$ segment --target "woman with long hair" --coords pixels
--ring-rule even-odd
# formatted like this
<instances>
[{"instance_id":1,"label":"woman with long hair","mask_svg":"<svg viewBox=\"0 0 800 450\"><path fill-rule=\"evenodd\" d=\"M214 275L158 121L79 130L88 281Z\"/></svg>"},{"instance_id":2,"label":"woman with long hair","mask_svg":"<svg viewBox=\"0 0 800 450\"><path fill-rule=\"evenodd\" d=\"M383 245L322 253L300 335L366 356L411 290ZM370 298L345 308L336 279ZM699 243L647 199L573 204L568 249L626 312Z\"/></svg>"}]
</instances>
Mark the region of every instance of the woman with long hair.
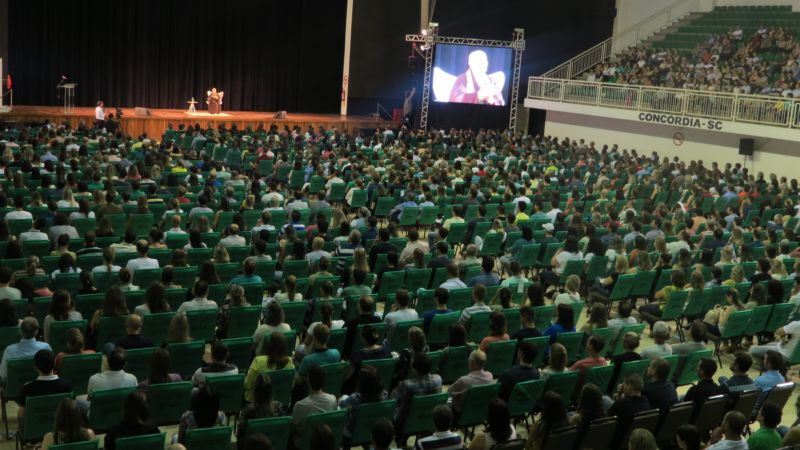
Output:
<instances>
[{"instance_id":1,"label":"woman with long hair","mask_svg":"<svg viewBox=\"0 0 800 450\"><path fill-rule=\"evenodd\" d=\"M198 428L208 428L216 426L223 426L226 418L225 413L219 410L220 404L220 399L219 395L210 385L206 383L196 391L192 397L191 402L190 410L184 412L180 419L177 439L178 443L185 444L186 432L188 430Z\"/></svg>"},{"instance_id":2,"label":"woman with long hair","mask_svg":"<svg viewBox=\"0 0 800 450\"><path fill-rule=\"evenodd\" d=\"M478 348L483 351L488 351L490 343L497 342L508 341L510 338L507 332L507 324L505 316L502 311L494 311L490 313L489 322L489 335L483 338Z\"/></svg>"},{"instance_id":3,"label":"woman with long hair","mask_svg":"<svg viewBox=\"0 0 800 450\"><path fill-rule=\"evenodd\" d=\"M254 397L254 391L257 377L262 374L278 370L294 368L294 365L288 349L288 345L285 336L281 333L277 332L273 332L270 336L269 340L261 347L263 351L254 358L247 372L244 383L244 396L246 401L252 402Z\"/></svg>"},{"instance_id":4,"label":"woman with long hair","mask_svg":"<svg viewBox=\"0 0 800 450\"><path fill-rule=\"evenodd\" d=\"M357 386L354 392L350 396L344 395L339 402L339 408L347 410L347 419L344 432L347 437L352 436L353 426L359 409L362 404L375 403L386 399L388 395L375 368L370 366L364 366L359 369L356 376L357 382Z\"/></svg>"},{"instance_id":5,"label":"woman with long hair","mask_svg":"<svg viewBox=\"0 0 800 450\"><path fill-rule=\"evenodd\" d=\"M566 348L561 343L554 343L549 347L550 352L548 365L540 371L542 380L547 380L550 375L567 371L567 362L568 360Z\"/></svg>"},{"instance_id":6,"label":"woman with long hair","mask_svg":"<svg viewBox=\"0 0 800 450\"><path fill-rule=\"evenodd\" d=\"M267 305L264 321L264 323L258 326L253 335L255 348L259 349L265 336L274 332L285 333L291 331L290 325L285 322L285 316L284 311L279 302L273 301Z\"/></svg>"},{"instance_id":7,"label":"woman with long hair","mask_svg":"<svg viewBox=\"0 0 800 450\"><path fill-rule=\"evenodd\" d=\"M598 303L594 303L589 311L589 317L587 323L583 326L581 330L585 335L590 336L594 330L608 327L608 309L604 304Z\"/></svg>"},{"instance_id":8,"label":"woman with long hair","mask_svg":"<svg viewBox=\"0 0 800 450\"><path fill-rule=\"evenodd\" d=\"M219 277L216 271L215 264L210 261L206 261L202 263L199 270L196 281L206 281L209 285L220 284L221 282Z\"/></svg>"},{"instance_id":9,"label":"woman with long hair","mask_svg":"<svg viewBox=\"0 0 800 450\"><path fill-rule=\"evenodd\" d=\"M125 399L122 406L122 418L119 424L110 428L104 438L104 449L109 450L115 450L116 439L126 437L155 434L160 433L160 430L149 419L149 414L146 393L134 391L129 394Z\"/></svg>"},{"instance_id":10,"label":"woman with long hair","mask_svg":"<svg viewBox=\"0 0 800 450\"><path fill-rule=\"evenodd\" d=\"M89 326L95 333L98 331L100 324L100 319L103 317L120 317L129 315L124 295L120 288L116 286L111 286L106 293L101 308L96 310L90 322Z\"/></svg>"},{"instance_id":11,"label":"woman with long hair","mask_svg":"<svg viewBox=\"0 0 800 450\"><path fill-rule=\"evenodd\" d=\"M245 441L247 423L249 420L274 417L282 414L284 407L281 403L273 399L273 386L272 381L266 373L261 373L256 376L254 385L253 394L249 405L241 409L238 420L237 432L237 441L241 443Z\"/></svg>"},{"instance_id":12,"label":"woman with long hair","mask_svg":"<svg viewBox=\"0 0 800 450\"><path fill-rule=\"evenodd\" d=\"M284 283L283 290L276 293L273 301L284 302L303 301L303 295L297 291L297 279L294 275L290 275L284 278Z\"/></svg>"},{"instance_id":13,"label":"woman with long hair","mask_svg":"<svg viewBox=\"0 0 800 450\"><path fill-rule=\"evenodd\" d=\"M497 444L501 444L517 438L516 433L511 420L510 411L506 402L498 397L489 402L487 417L487 426L483 432L478 432L470 442L467 450L488 450L492 448Z\"/></svg>"},{"instance_id":14,"label":"woman with long hair","mask_svg":"<svg viewBox=\"0 0 800 450\"><path fill-rule=\"evenodd\" d=\"M230 257L226 246L222 244L217 244L219 245L215 246L211 262L217 264L230 263Z\"/></svg>"},{"instance_id":15,"label":"woman with long hair","mask_svg":"<svg viewBox=\"0 0 800 450\"><path fill-rule=\"evenodd\" d=\"M92 270L93 275L100 272L104 272L110 274L119 272L122 268L119 266L114 264L115 260L116 253L114 249L110 246L103 249L103 259L104 263L102 265L94 267Z\"/></svg>"},{"instance_id":16,"label":"woman with long hair","mask_svg":"<svg viewBox=\"0 0 800 450\"><path fill-rule=\"evenodd\" d=\"M550 337L550 344L555 343L557 338L558 334L566 332L575 332L574 310L570 305L562 303L556 306L556 321L547 328L543 334Z\"/></svg>"},{"instance_id":17,"label":"woman with long hair","mask_svg":"<svg viewBox=\"0 0 800 450\"><path fill-rule=\"evenodd\" d=\"M182 314L174 316L170 322L167 338L165 340L166 344L191 342L192 340L190 333L188 318Z\"/></svg>"},{"instance_id":18,"label":"woman with long hair","mask_svg":"<svg viewBox=\"0 0 800 450\"><path fill-rule=\"evenodd\" d=\"M219 309L217 328L217 335L219 338L223 338L227 337L229 316L232 309L243 307L250 306L246 298L244 288L238 284L231 284L228 289L228 294L224 303Z\"/></svg>"},{"instance_id":19,"label":"woman with long hair","mask_svg":"<svg viewBox=\"0 0 800 450\"><path fill-rule=\"evenodd\" d=\"M57 354L55 358L54 369L57 373L59 372L63 359L65 355L70 355L91 354L96 352L90 349L85 349L85 338L82 332L79 328L71 328L65 331L65 350Z\"/></svg>"},{"instance_id":20,"label":"woman with long hair","mask_svg":"<svg viewBox=\"0 0 800 450\"><path fill-rule=\"evenodd\" d=\"M179 374L169 372L170 359L170 355L166 348L157 348L153 353L150 359L150 370L148 378L140 382L138 386L138 390L147 391L150 385L156 384L178 382L183 381Z\"/></svg>"},{"instance_id":21,"label":"woman with long hair","mask_svg":"<svg viewBox=\"0 0 800 450\"><path fill-rule=\"evenodd\" d=\"M59 290L54 293L48 314L44 319L44 328L43 333L45 342L50 342L50 335L49 333L51 324L56 321L71 321L82 320L82 316L80 312L76 311L69 292L65 290ZM57 336L56 339L61 340L64 336Z\"/></svg>"},{"instance_id":22,"label":"woman with long hair","mask_svg":"<svg viewBox=\"0 0 800 450\"><path fill-rule=\"evenodd\" d=\"M560 395L552 391L546 391L542 397L542 402L543 408L539 420L534 423L525 445L525 450L540 450L545 439L553 431L569 425L563 399Z\"/></svg>"},{"instance_id":23,"label":"woman with long hair","mask_svg":"<svg viewBox=\"0 0 800 450\"><path fill-rule=\"evenodd\" d=\"M143 297L143 303L135 308L134 313L142 317L146 315L162 313L170 311L170 307L165 298L165 286L160 282L156 282L147 288Z\"/></svg>"},{"instance_id":24,"label":"woman with long hair","mask_svg":"<svg viewBox=\"0 0 800 450\"><path fill-rule=\"evenodd\" d=\"M584 385L581 390L578 401L576 413L570 417L570 424L577 426L580 434L584 432L588 429L589 425L593 420L605 417L606 415L603 405L603 394L596 385L590 383Z\"/></svg>"},{"instance_id":25,"label":"woman with long hair","mask_svg":"<svg viewBox=\"0 0 800 450\"><path fill-rule=\"evenodd\" d=\"M61 402L57 408L55 416L55 422L53 431L46 433L42 441L41 450L48 450L54 445L67 444L94 440L95 436L93 430L83 427L83 419L82 414L74 399L66 398Z\"/></svg>"}]
</instances>

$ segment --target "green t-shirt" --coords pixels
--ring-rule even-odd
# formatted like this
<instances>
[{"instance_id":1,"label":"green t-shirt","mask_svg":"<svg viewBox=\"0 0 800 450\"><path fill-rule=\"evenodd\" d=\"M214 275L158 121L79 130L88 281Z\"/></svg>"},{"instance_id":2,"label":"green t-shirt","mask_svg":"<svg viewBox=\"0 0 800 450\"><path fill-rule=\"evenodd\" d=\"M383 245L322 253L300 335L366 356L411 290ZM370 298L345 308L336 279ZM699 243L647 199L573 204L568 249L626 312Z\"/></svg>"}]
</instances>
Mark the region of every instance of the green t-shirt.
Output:
<instances>
[{"instance_id":1,"label":"green t-shirt","mask_svg":"<svg viewBox=\"0 0 800 450\"><path fill-rule=\"evenodd\" d=\"M760 428L751 435L747 442L749 450L775 450L782 447L782 439L779 433L773 428Z\"/></svg>"}]
</instances>

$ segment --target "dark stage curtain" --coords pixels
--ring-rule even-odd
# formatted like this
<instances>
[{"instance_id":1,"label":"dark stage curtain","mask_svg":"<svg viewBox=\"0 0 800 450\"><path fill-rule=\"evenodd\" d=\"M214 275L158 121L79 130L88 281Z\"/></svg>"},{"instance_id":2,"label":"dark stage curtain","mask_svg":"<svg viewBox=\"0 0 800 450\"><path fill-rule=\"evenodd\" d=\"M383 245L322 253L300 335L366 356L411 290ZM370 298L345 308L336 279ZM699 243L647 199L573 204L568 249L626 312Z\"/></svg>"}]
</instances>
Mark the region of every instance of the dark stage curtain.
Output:
<instances>
[{"instance_id":1,"label":"dark stage curtain","mask_svg":"<svg viewBox=\"0 0 800 450\"><path fill-rule=\"evenodd\" d=\"M100 98L109 106L185 109L189 98L204 100L206 90L214 86L225 92L223 110L288 111L334 113L339 109L346 0L104 0L9 0L9 60L6 66L14 78L15 103L37 105L58 105L55 88L63 74L79 85L76 91L76 106L92 106Z\"/></svg>"}]
</instances>

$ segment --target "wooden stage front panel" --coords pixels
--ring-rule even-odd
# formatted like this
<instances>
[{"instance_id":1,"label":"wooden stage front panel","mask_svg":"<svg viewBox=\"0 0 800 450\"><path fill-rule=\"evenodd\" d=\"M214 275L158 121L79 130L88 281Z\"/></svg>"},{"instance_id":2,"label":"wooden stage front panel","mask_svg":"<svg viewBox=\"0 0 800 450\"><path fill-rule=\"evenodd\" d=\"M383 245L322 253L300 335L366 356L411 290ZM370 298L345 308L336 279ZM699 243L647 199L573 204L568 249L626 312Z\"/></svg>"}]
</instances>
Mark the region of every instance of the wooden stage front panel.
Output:
<instances>
[{"instance_id":1,"label":"wooden stage front panel","mask_svg":"<svg viewBox=\"0 0 800 450\"><path fill-rule=\"evenodd\" d=\"M159 139L170 123L177 129L179 124L191 125L198 124L205 129L210 123L215 128L221 124L229 127L235 124L240 130L249 127L254 129L261 125L268 129L274 123L278 128L300 126L304 131L310 126L317 128L322 126L328 129L336 128L350 132L357 131L361 128L382 128L387 125L398 126L398 122L388 121L361 116L341 116L337 115L288 113L284 119L273 118L274 112L223 111L222 115L213 116L201 111L192 116L183 110L163 109L150 109L152 116L136 116L133 108L122 108L123 116L120 122L125 133L134 137L146 133L148 137ZM68 122L71 128L77 128L82 121L90 126L94 120L94 108L88 107L75 108L73 114L65 114L62 107L42 106L14 106L13 111L6 113L0 113L0 121L39 122L46 120L57 123Z\"/></svg>"}]
</instances>

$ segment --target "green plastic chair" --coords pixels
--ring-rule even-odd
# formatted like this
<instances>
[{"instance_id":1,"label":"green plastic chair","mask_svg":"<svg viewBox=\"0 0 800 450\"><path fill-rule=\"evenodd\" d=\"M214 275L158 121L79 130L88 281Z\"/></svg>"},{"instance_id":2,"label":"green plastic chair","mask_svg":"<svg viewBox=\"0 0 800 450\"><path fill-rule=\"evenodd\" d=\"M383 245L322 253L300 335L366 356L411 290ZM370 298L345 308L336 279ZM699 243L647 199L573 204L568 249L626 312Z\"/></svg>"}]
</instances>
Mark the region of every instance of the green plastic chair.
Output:
<instances>
[{"instance_id":1,"label":"green plastic chair","mask_svg":"<svg viewBox=\"0 0 800 450\"><path fill-rule=\"evenodd\" d=\"M205 342L201 340L195 340L190 342L168 344L167 349L170 354L170 372L179 374L185 379L191 377L196 370L201 365L205 347Z\"/></svg>"},{"instance_id":2,"label":"green plastic chair","mask_svg":"<svg viewBox=\"0 0 800 450\"><path fill-rule=\"evenodd\" d=\"M481 385L474 385L468 388L466 392L463 400L461 412L454 426L464 430L464 436L473 434L468 430L487 421L488 407L490 402L497 397L501 386L498 382Z\"/></svg>"},{"instance_id":3,"label":"green plastic chair","mask_svg":"<svg viewBox=\"0 0 800 450\"><path fill-rule=\"evenodd\" d=\"M581 349L583 344L584 336L582 332L570 332L566 333L559 333L557 337L556 341L564 346L567 352L568 359L570 364L578 360L580 355Z\"/></svg>"},{"instance_id":4,"label":"green plastic chair","mask_svg":"<svg viewBox=\"0 0 800 450\"><path fill-rule=\"evenodd\" d=\"M228 319L227 338L238 338L252 336L259 323L261 315L261 305L243 307L231 308L228 315Z\"/></svg>"},{"instance_id":5,"label":"green plastic chair","mask_svg":"<svg viewBox=\"0 0 800 450\"><path fill-rule=\"evenodd\" d=\"M289 325L292 330L300 330L303 325L308 306L307 302L301 301L293 301L291 302L284 302L280 303L283 309L285 317L285 322Z\"/></svg>"},{"instance_id":6,"label":"green plastic chair","mask_svg":"<svg viewBox=\"0 0 800 450\"><path fill-rule=\"evenodd\" d=\"M125 322L128 316L120 316L118 317L101 317L98 331L97 344L97 349L102 349L106 343L115 343L126 336Z\"/></svg>"},{"instance_id":7,"label":"green plastic chair","mask_svg":"<svg viewBox=\"0 0 800 450\"><path fill-rule=\"evenodd\" d=\"M130 393L135 391L135 388L120 388L97 391L91 394L91 406L88 421L89 427L94 430L107 430L120 422L123 402Z\"/></svg>"},{"instance_id":8,"label":"green plastic chair","mask_svg":"<svg viewBox=\"0 0 800 450\"><path fill-rule=\"evenodd\" d=\"M522 418L527 421L528 417L532 415L538 401L544 392L545 386L545 381L540 379L522 382L515 384L508 401L508 405L510 412L511 418Z\"/></svg>"},{"instance_id":9,"label":"green plastic chair","mask_svg":"<svg viewBox=\"0 0 800 450\"><path fill-rule=\"evenodd\" d=\"M651 294L653 285L654 285L656 277L656 271L649 271L637 272L634 283L630 291L629 296L634 299L639 298L649 298Z\"/></svg>"},{"instance_id":10,"label":"green plastic chair","mask_svg":"<svg viewBox=\"0 0 800 450\"><path fill-rule=\"evenodd\" d=\"M378 294L378 299L385 299L390 293L394 293L403 287L404 279L406 274L404 270L394 271L384 272L380 281L380 288Z\"/></svg>"},{"instance_id":11,"label":"green plastic chair","mask_svg":"<svg viewBox=\"0 0 800 450\"><path fill-rule=\"evenodd\" d=\"M329 426L333 433L333 439L332 448L339 448L341 442L342 436L347 420L347 410L336 410L332 411L307 415L305 422L302 426L303 432L301 437L300 450L310 450L310 442L312 431L317 426L323 424Z\"/></svg>"},{"instance_id":12,"label":"green plastic chair","mask_svg":"<svg viewBox=\"0 0 800 450\"><path fill-rule=\"evenodd\" d=\"M150 361L156 347L149 348L143 348L126 350L126 359L127 359L125 371L134 375L139 380L144 380L148 378L150 373Z\"/></svg>"},{"instance_id":13,"label":"green plastic chair","mask_svg":"<svg viewBox=\"0 0 800 450\"><path fill-rule=\"evenodd\" d=\"M84 395L88 393L88 382L90 377L95 374L101 372L102 366L102 353L87 354L64 355L60 371L60 377L69 380L76 395Z\"/></svg>"},{"instance_id":14,"label":"green plastic chair","mask_svg":"<svg viewBox=\"0 0 800 450\"><path fill-rule=\"evenodd\" d=\"M614 301L624 300L630 298L631 291L635 284L636 278L636 274L627 274L619 276L609 296L609 300Z\"/></svg>"},{"instance_id":15,"label":"green plastic chair","mask_svg":"<svg viewBox=\"0 0 800 450\"><path fill-rule=\"evenodd\" d=\"M595 336L601 338L604 343L604 347L600 350L600 355L605 355L611 353L614 347L614 339L616 336L616 329L609 327L593 329L590 336ZM583 347L581 354L585 357L586 351Z\"/></svg>"},{"instance_id":16,"label":"green plastic chair","mask_svg":"<svg viewBox=\"0 0 800 450\"><path fill-rule=\"evenodd\" d=\"M361 404L353 418L352 431L350 441L350 446L366 445L371 442L371 434L374 424L381 419L393 420L394 414L396 407L396 400L386 400L383 401Z\"/></svg>"},{"instance_id":17,"label":"green plastic chair","mask_svg":"<svg viewBox=\"0 0 800 450\"><path fill-rule=\"evenodd\" d=\"M490 372L496 377L512 366L516 354L517 342L513 340L490 343L487 352L487 359L485 369Z\"/></svg>"},{"instance_id":18,"label":"green plastic chair","mask_svg":"<svg viewBox=\"0 0 800 450\"><path fill-rule=\"evenodd\" d=\"M187 382L167 383L155 384L148 387L148 399L150 414L150 419L159 425L175 424L179 422L182 414L190 408L191 395L193 387L191 382Z\"/></svg>"},{"instance_id":19,"label":"green plastic chair","mask_svg":"<svg viewBox=\"0 0 800 450\"><path fill-rule=\"evenodd\" d=\"M479 343L483 338L489 335L489 320L492 313L491 311L480 311L470 315L468 326L467 341Z\"/></svg>"},{"instance_id":20,"label":"green plastic chair","mask_svg":"<svg viewBox=\"0 0 800 450\"><path fill-rule=\"evenodd\" d=\"M63 393L51 395L30 397L26 401L26 410L25 425L22 431L17 433L17 448L21 448L23 444L33 442L40 442L46 433L53 431L53 426L55 422L55 418L56 410L63 400L74 397L73 393ZM3 417L7 421L7 416L4 411ZM6 424L6 432L8 432L7 423Z\"/></svg>"},{"instance_id":21,"label":"green plastic chair","mask_svg":"<svg viewBox=\"0 0 800 450\"><path fill-rule=\"evenodd\" d=\"M121 438L117 438L115 442L115 448L118 450L163 450L165 445L166 433L162 433L158 434L144 435Z\"/></svg>"},{"instance_id":22,"label":"green plastic chair","mask_svg":"<svg viewBox=\"0 0 800 450\"><path fill-rule=\"evenodd\" d=\"M567 277L571 275L575 275L580 276L583 274L586 264L584 260L569 260L566 265L561 275L560 279L560 283L563 285L566 281Z\"/></svg>"},{"instance_id":23,"label":"green plastic chair","mask_svg":"<svg viewBox=\"0 0 800 450\"><path fill-rule=\"evenodd\" d=\"M409 206L404 208L400 220L399 227L416 227L418 223L418 219L420 215L420 208L413 206Z\"/></svg>"},{"instance_id":24,"label":"green plastic chair","mask_svg":"<svg viewBox=\"0 0 800 450\"><path fill-rule=\"evenodd\" d=\"M213 340L215 336L215 330L217 322L218 310L216 309L204 309L200 310L196 310L188 311L186 315L189 323L190 333L193 339L208 342Z\"/></svg>"},{"instance_id":25,"label":"green plastic chair","mask_svg":"<svg viewBox=\"0 0 800 450\"><path fill-rule=\"evenodd\" d=\"M282 417L275 417L259 419L252 419L248 420L246 428L246 438L259 433L269 437L273 450L286 450L288 446L291 435L291 425L292 419L289 415Z\"/></svg>"},{"instance_id":26,"label":"green plastic chair","mask_svg":"<svg viewBox=\"0 0 800 450\"><path fill-rule=\"evenodd\" d=\"M608 365L604 366L597 366L588 369L584 383L585 385L590 383L595 385L603 392L607 392L615 369L613 365Z\"/></svg>"},{"instance_id":27,"label":"green plastic chair","mask_svg":"<svg viewBox=\"0 0 800 450\"><path fill-rule=\"evenodd\" d=\"M169 326L176 313L174 312L163 312L165 313L148 314L143 317L143 325L142 334L151 339L156 346L160 346L166 339L168 335Z\"/></svg>"},{"instance_id":28,"label":"green plastic chair","mask_svg":"<svg viewBox=\"0 0 800 450\"><path fill-rule=\"evenodd\" d=\"M71 295L76 296L81 287L80 274L76 273L68 273L64 274L58 274L53 282L53 286L54 290L64 290L68 291Z\"/></svg>"},{"instance_id":29,"label":"green plastic chair","mask_svg":"<svg viewBox=\"0 0 800 450\"><path fill-rule=\"evenodd\" d=\"M423 319L416 320L404 321L396 323L391 339L389 341L389 347L392 352L399 352L411 346L408 338L408 332L411 327L417 327L421 329L423 328Z\"/></svg>"},{"instance_id":30,"label":"green plastic chair","mask_svg":"<svg viewBox=\"0 0 800 450\"><path fill-rule=\"evenodd\" d=\"M339 362L341 363L324 364L319 366L326 372L325 380L324 391L337 397L338 398L341 394L341 390L349 368L349 364L346 362Z\"/></svg>"},{"instance_id":31,"label":"green plastic chair","mask_svg":"<svg viewBox=\"0 0 800 450\"><path fill-rule=\"evenodd\" d=\"M90 441L78 442L66 444L53 445L49 447L52 450L95 450L99 448L100 441L97 439Z\"/></svg>"},{"instance_id":32,"label":"green plastic chair","mask_svg":"<svg viewBox=\"0 0 800 450\"><path fill-rule=\"evenodd\" d=\"M66 349L66 331L72 328L76 328L85 334L87 326L87 320L78 320L72 321L66 320L68 321L54 321L50 323L48 335L50 344L53 352L55 354L62 352Z\"/></svg>"},{"instance_id":33,"label":"green plastic chair","mask_svg":"<svg viewBox=\"0 0 800 450\"><path fill-rule=\"evenodd\" d=\"M217 376L207 378L207 383L219 393L220 401L220 409L227 415L238 414L242 406L242 402L244 391L244 374Z\"/></svg>"},{"instance_id":34,"label":"green plastic chair","mask_svg":"<svg viewBox=\"0 0 800 450\"><path fill-rule=\"evenodd\" d=\"M720 347L723 340L739 338L745 335L752 318L754 316L755 310L734 311L729 317L722 332L720 340L714 339L715 346L714 353L717 357L719 364L721 365ZM755 309L766 308L760 312L763 317L762 323L766 322L771 311L772 305L765 305Z\"/></svg>"},{"instance_id":35,"label":"green plastic chair","mask_svg":"<svg viewBox=\"0 0 800 450\"><path fill-rule=\"evenodd\" d=\"M458 321L460 317L461 313L457 311L452 313L438 314L434 315L429 328L427 339L429 344L438 345L443 345L447 343L449 338L449 329L450 325Z\"/></svg>"},{"instance_id":36,"label":"green plastic chair","mask_svg":"<svg viewBox=\"0 0 800 450\"><path fill-rule=\"evenodd\" d=\"M424 434L429 434L433 432L433 411L436 406L446 404L448 397L447 393L436 394L412 397L405 418L402 428L397 434L403 436L409 437Z\"/></svg>"},{"instance_id":37,"label":"green plastic chair","mask_svg":"<svg viewBox=\"0 0 800 450\"><path fill-rule=\"evenodd\" d=\"M411 269L406 272L406 277L404 281L404 288L414 295L419 289L426 289L429 285L433 273L433 269Z\"/></svg>"},{"instance_id":38,"label":"green plastic chair","mask_svg":"<svg viewBox=\"0 0 800 450\"><path fill-rule=\"evenodd\" d=\"M700 360L704 358L713 358L713 351L709 349L710 350L699 350L691 353L686 357L684 366L678 375L677 386L681 386L695 383L698 379L697 366Z\"/></svg>"},{"instance_id":39,"label":"green plastic chair","mask_svg":"<svg viewBox=\"0 0 800 450\"><path fill-rule=\"evenodd\" d=\"M265 289L265 285L262 281L262 283L242 283L241 285L245 292L245 296L248 302L252 305L262 305L263 297Z\"/></svg>"},{"instance_id":40,"label":"green plastic chair","mask_svg":"<svg viewBox=\"0 0 800 450\"><path fill-rule=\"evenodd\" d=\"M535 327L541 330L546 330L550 325L555 313L556 305L548 305L542 306L534 307Z\"/></svg>"},{"instance_id":41,"label":"green plastic chair","mask_svg":"<svg viewBox=\"0 0 800 450\"><path fill-rule=\"evenodd\" d=\"M18 237L21 233L26 232L32 228L33 224L33 219L7 219L8 230L11 235Z\"/></svg>"},{"instance_id":42,"label":"green plastic chair","mask_svg":"<svg viewBox=\"0 0 800 450\"><path fill-rule=\"evenodd\" d=\"M331 330L330 336L328 342L328 348L337 349L341 355L344 349L344 345L346 338L346 334L347 330L344 328L339 329Z\"/></svg>"},{"instance_id":43,"label":"green plastic chair","mask_svg":"<svg viewBox=\"0 0 800 450\"><path fill-rule=\"evenodd\" d=\"M644 379L646 379L645 373L650 363L650 359L643 359L645 360L633 361L628 361L623 363L621 368L617 379L617 383L621 383L625 381L628 376L632 374L636 374L640 375ZM616 387L615 386L611 386L612 390Z\"/></svg>"},{"instance_id":44,"label":"green plastic chair","mask_svg":"<svg viewBox=\"0 0 800 450\"><path fill-rule=\"evenodd\" d=\"M550 375L546 382L545 391L552 391L560 395L564 402L568 404L571 402L572 395L579 377L579 372L564 372L562 373L555 373Z\"/></svg>"},{"instance_id":45,"label":"green plastic chair","mask_svg":"<svg viewBox=\"0 0 800 450\"><path fill-rule=\"evenodd\" d=\"M222 339L221 342L225 344L228 348L229 355L228 360L229 363L236 365L240 373L245 373L248 369L251 363L251 354L253 343L252 337L242 337L240 338L236 338Z\"/></svg>"},{"instance_id":46,"label":"green plastic chair","mask_svg":"<svg viewBox=\"0 0 800 450\"><path fill-rule=\"evenodd\" d=\"M452 310L456 311L465 309L472 305L472 298L473 288L461 288L459 289L453 289L449 291L448 307Z\"/></svg>"},{"instance_id":47,"label":"green plastic chair","mask_svg":"<svg viewBox=\"0 0 800 450\"><path fill-rule=\"evenodd\" d=\"M146 290L149 287L156 282L160 282L162 277L162 269L138 269L133 274L133 284L139 286L142 290Z\"/></svg>"},{"instance_id":48,"label":"green plastic chair","mask_svg":"<svg viewBox=\"0 0 800 450\"><path fill-rule=\"evenodd\" d=\"M396 360L393 358L366 360L362 362L362 366L366 366L373 367L376 371L380 379L384 386L390 386L396 365Z\"/></svg>"},{"instance_id":49,"label":"green plastic chair","mask_svg":"<svg viewBox=\"0 0 800 450\"><path fill-rule=\"evenodd\" d=\"M622 327L617 335L614 345L613 355L616 356L626 352L623 346L623 336L629 332L633 332L641 336L645 328L645 324L630 324Z\"/></svg>"},{"instance_id":50,"label":"green plastic chair","mask_svg":"<svg viewBox=\"0 0 800 450\"><path fill-rule=\"evenodd\" d=\"M197 275L197 264L187 267L177 267L173 269L174 279L175 284L179 285L184 289L192 289ZM211 253L209 253L207 257L203 257L200 259L200 263L211 258ZM192 249L187 252L187 256L191 254L193 251L200 250L208 250L206 249Z\"/></svg>"},{"instance_id":51,"label":"green plastic chair","mask_svg":"<svg viewBox=\"0 0 800 450\"><path fill-rule=\"evenodd\" d=\"M773 305L772 313L764 329L764 332L769 333L774 333L777 329L782 327L787 324L790 320L795 307L794 303L784 303L782 304Z\"/></svg>"},{"instance_id":52,"label":"green plastic chair","mask_svg":"<svg viewBox=\"0 0 800 450\"><path fill-rule=\"evenodd\" d=\"M533 344L537 349L537 353L536 358L533 363L534 367L544 367L544 357L550 344L549 342L550 338L549 336L538 336L540 337L525 338L522 342L527 342Z\"/></svg>"},{"instance_id":53,"label":"green plastic chair","mask_svg":"<svg viewBox=\"0 0 800 450\"><path fill-rule=\"evenodd\" d=\"M683 308L687 301L689 292L687 291L676 291L671 293L669 298L662 309L662 314L660 320L665 322L674 321L677 325L683 312Z\"/></svg>"},{"instance_id":54,"label":"green plastic chair","mask_svg":"<svg viewBox=\"0 0 800 450\"><path fill-rule=\"evenodd\" d=\"M462 346L460 347L449 347L442 353L442 357L439 364L439 374L442 378L443 383L448 384L452 383L460 377L468 373L468 358L473 349L471 346Z\"/></svg>"},{"instance_id":55,"label":"green plastic chair","mask_svg":"<svg viewBox=\"0 0 800 450\"><path fill-rule=\"evenodd\" d=\"M284 279L290 275L295 275L296 278L307 278L309 273L309 264L308 260L288 260L284 262L283 271L283 275Z\"/></svg>"},{"instance_id":56,"label":"green plastic chair","mask_svg":"<svg viewBox=\"0 0 800 450\"><path fill-rule=\"evenodd\" d=\"M50 250L50 240L27 240L22 242L22 251L24 255L35 255L41 258L48 255Z\"/></svg>"},{"instance_id":57,"label":"green plastic chair","mask_svg":"<svg viewBox=\"0 0 800 450\"><path fill-rule=\"evenodd\" d=\"M231 444L232 427L228 426L226 427L217 427L188 429L186 432L185 442L188 450L213 450L226 449L230 448Z\"/></svg>"}]
</instances>

